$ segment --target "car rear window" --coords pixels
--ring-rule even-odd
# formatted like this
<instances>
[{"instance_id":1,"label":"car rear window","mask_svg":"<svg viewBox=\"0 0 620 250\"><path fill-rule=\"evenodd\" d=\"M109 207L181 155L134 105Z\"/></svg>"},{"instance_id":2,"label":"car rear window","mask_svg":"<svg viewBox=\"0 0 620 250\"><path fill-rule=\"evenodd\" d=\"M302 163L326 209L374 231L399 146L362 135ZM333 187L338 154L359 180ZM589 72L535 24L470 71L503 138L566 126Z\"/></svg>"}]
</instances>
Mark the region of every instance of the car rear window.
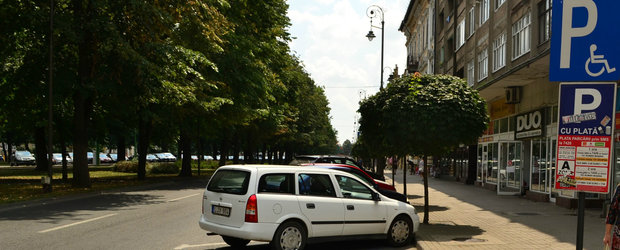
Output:
<instances>
[{"instance_id":1,"label":"car rear window","mask_svg":"<svg viewBox=\"0 0 620 250\"><path fill-rule=\"evenodd\" d=\"M214 192L234 194L242 195L247 193L250 174L250 172L238 170L222 170L216 172L211 179L207 187L207 190Z\"/></svg>"}]
</instances>

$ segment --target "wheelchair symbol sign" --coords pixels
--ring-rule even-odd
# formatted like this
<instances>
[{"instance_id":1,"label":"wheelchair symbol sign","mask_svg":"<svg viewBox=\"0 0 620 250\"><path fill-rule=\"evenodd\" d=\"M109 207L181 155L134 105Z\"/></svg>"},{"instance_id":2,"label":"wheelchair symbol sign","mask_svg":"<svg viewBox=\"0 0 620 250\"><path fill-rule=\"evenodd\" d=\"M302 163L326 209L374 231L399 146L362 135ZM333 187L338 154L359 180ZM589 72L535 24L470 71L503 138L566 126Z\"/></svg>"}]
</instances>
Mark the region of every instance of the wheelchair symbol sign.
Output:
<instances>
[{"instance_id":1,"label":"wheelchair symbol sign","mask_svg":"<svg viewBox=\"0 0 620 250\"><path fill-rule=\"evenodd\" d=\"M605 58L604 60L604 55L596 55L594 54L597 49L597 48L596 44L592 44L590 47L590 56L587 60L585 64L585 69L588 74L589 75L593 77L597 77L604 73L604 72L611 73L615 71L615 67L611 69L608 62ZM592 72L590 69L590 64L603 64L603 66L598 72L596 71Z\"/></svg>"},{"instance_id":2,"label":"wheelchair symbol sign","mask_svg":"<svg viewBox=\"0 0 620 250\"><path fill-rule=\"evenodd\" d=\"M620 15L616 14L620 11L620 1L598 0L553 0L552 20L551 54L550 58L549 81L573 82L602 81L615 81L620 80L620 71L615 70L620 63L620 47L617 43L620 39L620 30L617 26L620 22Z\"/></svg>"}]
</instances>

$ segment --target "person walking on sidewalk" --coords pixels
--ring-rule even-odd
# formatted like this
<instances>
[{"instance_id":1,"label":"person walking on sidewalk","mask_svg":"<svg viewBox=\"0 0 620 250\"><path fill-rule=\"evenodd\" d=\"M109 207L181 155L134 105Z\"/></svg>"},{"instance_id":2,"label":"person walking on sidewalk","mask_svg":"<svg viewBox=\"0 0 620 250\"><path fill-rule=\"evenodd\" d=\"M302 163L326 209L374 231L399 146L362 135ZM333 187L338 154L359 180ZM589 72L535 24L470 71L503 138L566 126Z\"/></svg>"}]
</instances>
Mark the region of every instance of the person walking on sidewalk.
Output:
<instances>
[{"instance_id":1,"label":"person walking on sidewalk","mask_svg":"<svg viewBox=\"0 0 620 250\"><path fill-rule=\"evenodd\" d=\"M619 184L616 189L612 198L610 206L606 219L605 231L605 235L603 241L605 246L609 245L611 249L615 250L620 249L620 232L618 216L620 216L620 198L619 194L620 186Z\"/></svg>"}]
</instances>

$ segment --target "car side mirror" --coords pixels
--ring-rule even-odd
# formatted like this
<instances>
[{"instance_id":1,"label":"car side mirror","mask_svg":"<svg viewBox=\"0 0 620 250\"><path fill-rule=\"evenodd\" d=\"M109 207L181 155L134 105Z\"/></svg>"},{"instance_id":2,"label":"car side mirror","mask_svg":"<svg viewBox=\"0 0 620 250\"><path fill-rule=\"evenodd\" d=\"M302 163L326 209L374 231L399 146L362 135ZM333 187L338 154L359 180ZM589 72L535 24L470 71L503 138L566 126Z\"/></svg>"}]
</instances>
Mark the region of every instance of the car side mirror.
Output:
<instances>
[{"instance_id":1,"label":"car side mirror","mask_svg":"<svg viewBox=\"0 0 620 250\"><path fill-rule=\"evenodd\" d=\"M375 201L381 201L381 199L378 193L372 192L372 199Z\"/></svg>"}]
</instances>

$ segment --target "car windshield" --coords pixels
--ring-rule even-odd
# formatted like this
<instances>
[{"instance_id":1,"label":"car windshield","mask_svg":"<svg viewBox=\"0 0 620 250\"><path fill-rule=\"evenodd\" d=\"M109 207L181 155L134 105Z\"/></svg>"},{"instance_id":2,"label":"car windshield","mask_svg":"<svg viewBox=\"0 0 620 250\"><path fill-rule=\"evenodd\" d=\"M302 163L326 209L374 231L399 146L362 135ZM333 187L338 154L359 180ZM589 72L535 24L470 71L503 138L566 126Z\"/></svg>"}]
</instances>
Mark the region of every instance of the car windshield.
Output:
<instances>
[{"instance_id":1,"label":"car windshield","mask_svg":"<svg viewBox=\"0 0 620 250\"><path fill-rule=\"evenodd\" d=\"M92 158L94 156L93 152L87 152L87 157Z\"/></svg>"},{"instance_id":2,"label":"car windshield","mask_svg":"<svg viewBox=\"0 0 620 250\"><path fill-rule=\"evenodd\" d=\"M57 158L61 158L63 156L59 153L55 153L54 152L53 157Z\"/></svg>"},{"instance_id":3,"label":"car windshield","mask_svg":"<svg viewBox=\"0 0 620 250\"><path fill-rule=\"evenodd\" d=\"M17 156L24 157L29 157L33 155L30 152L26 151L18 151L15 153Z\"/></svg>"},{"instance_id":4,"label":"car windshield","mask_svg":"<svg viewBox=\"0 0 620 250\"><path fill-rule=\"evenodd\" d=\"M164 156L172 158L175 156L170 153L163 153Z\"/></svg>"}]
</instances>

